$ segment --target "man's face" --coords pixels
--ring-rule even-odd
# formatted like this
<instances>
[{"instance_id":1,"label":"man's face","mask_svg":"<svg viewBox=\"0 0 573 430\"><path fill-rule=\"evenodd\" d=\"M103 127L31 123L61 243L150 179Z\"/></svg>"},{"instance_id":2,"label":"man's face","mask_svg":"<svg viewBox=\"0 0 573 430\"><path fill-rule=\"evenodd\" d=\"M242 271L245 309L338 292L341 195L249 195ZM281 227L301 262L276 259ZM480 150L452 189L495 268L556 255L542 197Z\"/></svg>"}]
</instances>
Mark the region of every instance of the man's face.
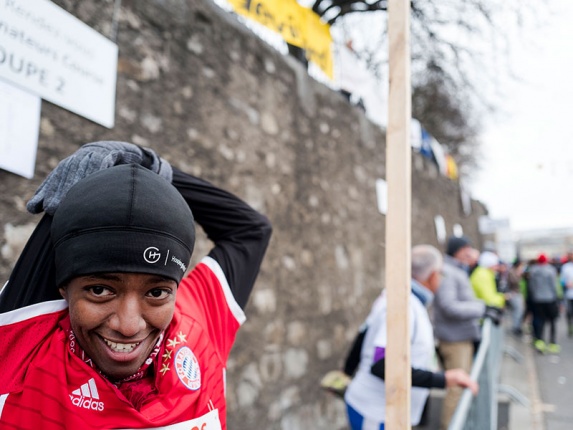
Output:
<instances>
[{"instance_id":1,"label":"man's face","mask_svg":"<svg viewBox=\"0 0 573 430\"><path fill-rule=\"evenodd\" d=\"M457 252L454 256L455 259L466 265L471 267L477 263L479 256L479 251L469 246L466 246L457 251Z\"/></svg>"},{"instance_id":2,"label":"man's face","mask_svg":"<svg viewBox=\"0 0 573 430\"><path fill-rule=\"evenodd\" d=\"M442 269L440 266L439 270L433 271L428 280L426 285L431 292L435 294L439 288L441 283L442 277Z\"/></svg>"},{"instance_id":3,"label":"man's face","mask_svg":"<svg viewBox=\"0 0 573 430\"><path fill-rule=\"evenodd\" d=\"M173 280L155 275L128 273L107 273L74 278L66 287L59 290L68 302L72 329L80 345L101 371L112 380L119 380L135 374L153 349L161 333L171 321L174 312L177 283Z\"/></svg>"}]
</instances>

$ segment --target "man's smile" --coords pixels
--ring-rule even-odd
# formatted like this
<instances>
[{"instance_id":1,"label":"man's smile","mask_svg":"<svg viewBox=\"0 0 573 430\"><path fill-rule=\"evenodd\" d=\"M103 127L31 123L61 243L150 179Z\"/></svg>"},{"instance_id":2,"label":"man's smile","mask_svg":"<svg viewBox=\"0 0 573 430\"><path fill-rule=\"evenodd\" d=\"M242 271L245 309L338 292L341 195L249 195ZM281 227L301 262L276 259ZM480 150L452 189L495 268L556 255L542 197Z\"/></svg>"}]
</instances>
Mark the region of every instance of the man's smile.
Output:
<instances>
[{"instance_id":1,"label":"man's smile","mask_svg":"<svg viewBox=\"0 0 573 430\"><path fill-rule=\"evenodd\" d=\"M114 342L110 340L103 338L104 341L112 351L120 353L128 353L133 351L141 342L131 343L124 343Z\"/></svg>"}]
</instances>

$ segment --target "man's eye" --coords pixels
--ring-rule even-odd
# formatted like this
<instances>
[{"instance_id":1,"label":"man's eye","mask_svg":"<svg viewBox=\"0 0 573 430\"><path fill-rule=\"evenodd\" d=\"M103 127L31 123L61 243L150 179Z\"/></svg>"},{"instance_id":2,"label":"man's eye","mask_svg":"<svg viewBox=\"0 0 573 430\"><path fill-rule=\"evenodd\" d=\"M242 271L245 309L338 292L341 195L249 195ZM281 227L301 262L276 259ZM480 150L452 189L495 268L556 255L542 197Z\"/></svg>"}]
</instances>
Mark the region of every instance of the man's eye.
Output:
<instances>
[{"instance_id":1,"label":"man's eye","mask_svg":"<svg viewBox=\"0 0 573 430\"><path fill-rule=\"evenodd\" d=\"M94 295L99 297L106 296L113 294L109 289L103 286L90 286L92 287L88 287L88 292L89 291Z\"/></svg>"},{"instance_id":2,"label":"man's eye","mask_svg":"<svg viewBox=\"0 0 573 430\"><path fill-rule=\"evenodd\" d=\"M156 299L164 299L168 297L171 293L171 290L157 288L149 291L147 294L149 296Z\"/></svg>"}]
</instances>

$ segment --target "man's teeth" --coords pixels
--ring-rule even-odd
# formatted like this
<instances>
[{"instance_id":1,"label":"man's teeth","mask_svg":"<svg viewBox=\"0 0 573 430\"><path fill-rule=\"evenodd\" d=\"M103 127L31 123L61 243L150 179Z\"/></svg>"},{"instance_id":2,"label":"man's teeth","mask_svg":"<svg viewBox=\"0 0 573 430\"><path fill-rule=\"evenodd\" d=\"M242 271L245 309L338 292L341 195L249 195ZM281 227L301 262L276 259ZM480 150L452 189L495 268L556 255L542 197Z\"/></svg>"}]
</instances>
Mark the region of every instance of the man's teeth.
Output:
<instances>
[{"instance_id":1,"label":"man's teeth","mask_svg":"<svg viewBox=\"0 0 573 430\"><path fill-rule=\"evenodd\" d=\"M117 343L104 339L105 343L115 352L126 353L128 353L132 351L140 344L138 343L131 343L127 344L123 343Z\"/></svg>"}]
</instances>

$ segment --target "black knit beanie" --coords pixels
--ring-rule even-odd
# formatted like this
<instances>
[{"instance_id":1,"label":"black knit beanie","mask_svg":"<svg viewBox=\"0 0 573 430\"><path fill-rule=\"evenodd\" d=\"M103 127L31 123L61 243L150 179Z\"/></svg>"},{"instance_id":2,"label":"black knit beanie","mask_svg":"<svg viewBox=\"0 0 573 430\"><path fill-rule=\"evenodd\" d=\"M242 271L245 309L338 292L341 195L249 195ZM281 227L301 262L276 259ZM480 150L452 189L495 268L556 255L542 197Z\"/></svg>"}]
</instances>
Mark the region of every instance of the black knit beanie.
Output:
<instances>
[{"instance_id":1,"label":"black knit beanie","mask_svg":"<svg viewBox=\"0 0 573 430\"><path fill-rule=\"evenodd\" d=\"M124 272L155 274L167 277L179 283L189 264L195 240L195 229L192 213L182 196L166 179L138 165L132 164L112 167L90 175L73 186L55 212L51 229L51 235L55 250L56 284L60 286L77 276L99 273Z\"/></svg>"},{"instance_id":2,"label":"black knit beanie","mask_svg":"<svg viewBox=\"0 0 573 430\"><path fill-rule=\"evenodd\" d=\"M448 239L446 250L446 254L450 256L454 256L460 249L471 246L471 242L468 237L462 236L459 237L453 236Z\"/></svg>"}]
</instances>

